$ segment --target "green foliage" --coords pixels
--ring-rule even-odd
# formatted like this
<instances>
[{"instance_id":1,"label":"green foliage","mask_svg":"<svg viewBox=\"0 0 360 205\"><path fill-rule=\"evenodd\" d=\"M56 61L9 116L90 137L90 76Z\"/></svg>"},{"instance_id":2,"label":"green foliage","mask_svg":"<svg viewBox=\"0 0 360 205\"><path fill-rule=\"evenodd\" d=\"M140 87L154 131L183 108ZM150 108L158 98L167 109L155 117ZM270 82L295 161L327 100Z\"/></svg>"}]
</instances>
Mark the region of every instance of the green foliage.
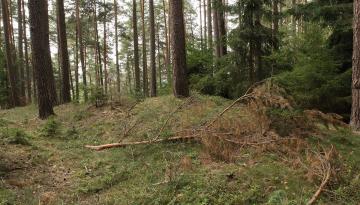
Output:
<instances>
[{"instance_id":1,"label":"green foliage","mask_svg":"<svg viewBox=\"0 0 360 205\"><path fill-rule=\"evenodd\" d=\"M6 64L4 53L1 48L0 51L0 105L2 108L6 108L8 105L8 99L9 95L7 85L7 78L5 70L5 62Z\"/></svg>"},{"instance_id":2,"label":"green foliage","mask_svg":"<svg viewBox=\"0 0 360 205\"><path fill-rule=\"evenodd\" d=\"M271 120L270 119L271 123L270 126L281 136L287 136L293 132L296 128L298 128L299 124L305 124L304 116L301 110L296 110L295 111L283 109L274 108L272 109L267 110L267 114Z\"/></svg>"},{"instance_id":3,"label":"green foliage","mask_svg":"<svg viewBox=\"0 0 360 205\"><path fill-rule=\"evenodd\" d=\"M59 134L60 130L60 123L53 117L52 117L47 120L47 121L43 126L40 131L40 136L45 137L55 137Z\"/></svg>"},{"instance_id":4,"label":"green foliage","mask_svg":"<svg viewBox=\"0 0 360 205\"><path fill-rule=\"evenodd\" d=\"M14 204L14 203L16 199L16 194L9 190L4 188L0 187L0 205L10 205Z\"/></svg>"},{"instance_id":5,"label":"green foliage","mask_svg":"<svg viewBox=\"0 0 360 205\"><path fill-rule=\"evenodd\" d=\"M28 146L32 144L29 141L30 137L23 129L4 127L6 128L1 128L0 133L0 139L3 139L5 143L13 144L24 145Z\"/></svg>"},{"instance_id":6,"label":"green foliage","mask_svg":"<svg viewBox=\"0 0 360 205\"><path fill-rule=\"evenodd\" d=\"M340 71L338 62L335 62L332 50L327 47L327 41L330 31L322 28L318 25L314 24L310 24L305 27L305 32L295 37L290 37L286 39L282 49L274 53L270 58L278 63L277 68L277 73L281 73L275 79L286 88L295 99L299 105L305 108L316 108L327 111L346 113L350 102L350 94L351 70L344 72Z\"/></svg>"},{"instance_id":7,"label":"green foliage","mask_svg":"<svg viewBox=\"0 0 360 205\"><path fill-rule=\"evenodd\" d=\"M104 94L104 92L101 87L96 86L92 86L90 94L91 94L89 99L91 103L96 105L97 107L101 106L106 103L107 99L108 101L108 96Z\"/></svg>"}]
</instances>

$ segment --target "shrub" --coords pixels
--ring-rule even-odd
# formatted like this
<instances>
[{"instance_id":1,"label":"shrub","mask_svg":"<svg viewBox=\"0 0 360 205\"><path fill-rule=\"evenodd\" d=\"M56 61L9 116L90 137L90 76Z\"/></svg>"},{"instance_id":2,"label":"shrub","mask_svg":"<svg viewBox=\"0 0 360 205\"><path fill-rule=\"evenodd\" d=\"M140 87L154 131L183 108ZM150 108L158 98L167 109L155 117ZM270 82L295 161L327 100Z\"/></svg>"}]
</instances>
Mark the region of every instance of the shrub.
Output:
<instances>
[{"instance_id":1,"label":"shrub","mask_svg":"<svg viewBox=\"0 0 360 205\"><path fill-rule=\"evenodd\" d=\"M56 120L54 118L50 118L45 124L43 127L40 131L40 135L44 137L54 137L59 133L60 127L60 123Z\"/></svg>"}]
</instances>

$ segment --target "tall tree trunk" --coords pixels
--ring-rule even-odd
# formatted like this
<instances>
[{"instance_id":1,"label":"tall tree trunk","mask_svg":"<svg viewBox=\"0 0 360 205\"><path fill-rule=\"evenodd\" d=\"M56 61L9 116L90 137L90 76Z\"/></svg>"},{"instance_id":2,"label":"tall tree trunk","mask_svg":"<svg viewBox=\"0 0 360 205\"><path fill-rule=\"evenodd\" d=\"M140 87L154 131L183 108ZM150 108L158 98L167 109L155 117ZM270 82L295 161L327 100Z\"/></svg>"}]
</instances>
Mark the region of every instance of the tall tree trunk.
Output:
<instances>
[{"instance_id":1,"label":"tall tree trunk","mask_svg":"<svg viewBox=\"0 0 360 205\"><path fill-rule=\"evenodd\" d=\"M219 58L221 57L220 50L220 39L219 22L219 18L218 5L218 1L220 0L214 0L215 4L213 6L213 23L214 29L215 47L215 55L218 59Z\"/></svg>"},{"instance_id":2,"label":"tall tree trunk","mask_svg":"<svg viewBox=\"0 0 360 205\"><path fill-rule=\"evenodd\" d=\"M219 29L220 51L220 55L221 57L227 54L227 44L226 31L225 18L224 5L222 1L223 0L218 0L219 4L218 13L218 18L219 24L218 22Z\"/></svg>"},{"instance_id":3,"label":"tall tree trunk","mask_svg":"<svg viewBox=\"0 0 360 205\"><path fill-rule=\"evenodd\" d=\"M147 97L148 97L149 93L148 86L148 77L147 60L146 41L146 36L145 31L146 33L145 24L145 2L144 0L141 0L141 10L142 28L142 56L143 74L143 88L144 96Z\"/></svg>"},{"instance_id":4,"label":"tall tree trunk","mask_svg":"<svg viewBox=\"0 0 360 205\"><path fill-rule=\"evenodd\" d=\"M104 74L105 86L104 84L105 90L105 94L109 93L108 92L108 79L107 62L107 35L106 18L106 11L105 0L104 1L104 19L103 23L104 31L103 41L104 41L103 49L103 53L104 69Z\"/></svg>"},{"instance_id":5,"label":"tall tree trunk","mask_svg":"<svg viewBox=\"0 0 360 205\"><path fill-rule=\"evenodd\" d=\"M61 88L62 94L62 101L63 103L67 103L71 101L69 72L70 68L70 67L67 42L65 17L64 6L64 0L57 0L57 15L58 21L57 19L59 31L58 37L59 35L59 49L61 53L60 57L62 76L62 84L61 82L62 90Z\"/></svg>"},{"instance_id":6,"label":"tall tree trunk","mask_svg":"<svg viewBox=\"0 0 360 205\"><path fill-rule=\"evenodd\" d=\"M136 0L133 0L132 20L133 28L133 32L134 50L134 62L135 80L135 91L138 95L140 92L140 75L139 60L138 41L138 37L137 18L137 11Z\"/></svg>"},{"instance_id":7,"label":"tall tree trunk","mask_svg":"<svg viewBox=\"0 0 360 205\"><path fill-rule=\"evenodd\" d=\"M273 31L272 36L273 44L273 48L274 50L278 50L278 45L277 36L279 29L279 0L273 0Z\"/></svg>"},{"instance_id":8,"label":"tall tree trunk","mask_svg":"<svg viewBox=\"0 0 360 205\"><path fill-rule=\"evenodd\" d=\"M75 49L75 94L76 92L75 101L78 102L79 102L80 91L79 88L79 44L78 33L78 29L76 29L76 37L75 44L76 42Z\"/></svg>"},{"instance_id":9,"label":"tall tree trunk","mask_svg":"<svg viewBox=\"0 0 360 205\"><path fill-rule=\"evenodd\" d=\"M156 97L157 95L156 68L156 54L155 35L155 24L154 9L154 5L153 0L149 0L150 21L150 56L151 76L151 94L150 92L151 97Z\"/></svg>"},{"instance_id":10,"label":"tall tree trunk","mask_svg":"<svg viewBox=\"0 0 360 205\"><path fill-rule=\"evenodd\" d=\"M165 0L162 0L163 6L164 24L165 43L166 44L165 47L165 64L167 75L167 81L170 86L172 83L170 67L170 48L168 34L168 27L167 22L166 7Z\"/></svg>"},{"instance_id":11,"label":"tall tree trunk","mask_svg":"<svg viewBox=\"0 0 360 205\"><path fill-rule=\"evenodd\" d=\"M47 79L54 75L53 74L52 66L51 61L49 41L49 29L48 10L48 6L47 1L41 0L29 0L30 21L30 25L32 47L33 63L36 75L37 81L38 94L39 116L41 119L45 119L50 116L54 114L53 108L52 95L55 93L50 93L51 90L48 89L50 81Z\"/></svg>"},{"instance_id":12,"label":"tall tree trunk","mask_svg":"<svg viewBox=\"0 0 360 205\"><path fill-rule=\"evenodd\" d=\"M80 49L80 62L82 70L83 82L84 101L87 102L88 98L87 83L86 67L85 60L84 51L84 47L82 33L82 29L80 13L80 4L79 0L76 0L76 22L78 34L78 41Z\"/></svg>"},{"instance_id":13,"label":"tall tree trunk","mask_svg":"<svg viewBox=\"0 0 360 205\"><path fill-rule=\"evenodd\" d=\"M156 26L157 30L156 28L157 38L157 51L158 67L158 74L157 74L159 78L159 88L162 88L162 68L161 64L160 47L160 32L159 25L158 22Z\"/></svg>"},{"instance_id":14,"label":"tall tree trunk","mask_svg":"<svg viewBox=\"0 0 360 205\"><path fill-rule=\"evenodd\" d=\"M98 29L97 18L97 11L96 2L94 5L94 23L96 43L96 53L97 59L98 75L99 79L98 80L98 84L99 84L103 87L104 84L103 79L102 70L101 55L99 37Z\"/></svg>"},{"instance_id":15,"label":"tall tree trunk","mask_svg":"<svg viewBox=\"0 0 360 205\"><path fill-rule=\"evenodd\" d=\"M2 13L3 17L4 35L5 42L6 60L8 79L10 87L10 107L17 106L21 105L20 101L18 88L17 83L17 70L13 57L13 46L12 41L11 26L9 12L9 8L8 1L6 0L2 0Z\"/></svg>"},{"instance_id":16,"label":"tall tree trunk","mask_svg":"<svg viewBox=\"0 0 360 205\"><path fill-rule=\"evenodd\" d=\"M117 0L114 0L115 18L115 46L116 64L115 62L116 67L117 81L116 83L117 87L117 91L120 96L120 76L119 59L118 42L118 9Z\"/></svg>"},{"instance_id":17,"label":"tall tree trunk","mask_svg":"<svg viewBox=\"0 0 360 205\"><path fill-rule=\"evenodd\" d=\"M25 58L26 77L27 103L31 103L32 102L31 91L31 78L29 61L28 44L27 34L26 17L25 11L24 0L22 0L22 7L23 25L23 38L24 42Z\"/></svg>"},{"instance_id":18,"label":"tall tree trunk","mask_svg":"<svg viewBox=\"0 0 360 205\"><path fill-rule=\"evenodd\" d=\"M199 12L200 22L200 48L202 49L204 48L203 43L203 33L202 18L202 6L201 4L202 0L199 0L199 10L200 14Z\"/></svg>"},{"instance_id":19,"label":"tall tree trunk","mask_svg":"<svg viewBox=\"0 0 360 205\"><path fill-rule=\"evenodd\" d=\"M204 27L204 47L206 50L208 46L207 43L208 45L207 26L207 13L206 0L203 0L203 11Z\"/></svg>"},{"instance_id":20,"label":"tall tree trunk","mask_svg":"<svg viewBox=\"0 0 360 205\"><path fill-rule=\"evenodd\" d=\"M350 125L353 130L355 131L359 131L360 129L360 0L355 0L354 3L354 12L353 29L354 27L353 34L353 49L352 78L352 108Z\"/></svg>"},{"instance_id":21,"label":"tall tree trunk","mask_svg":"<svg viewBox=\"0 0 360 205\"><path fill-rule=\"evenodd\" d=\"M18 10L17 8L18 22L18 54L19 52L18 59L18 63L20 74L19 78L20 80L20 91L22 104L26 104L25 84L25 75L24 62L23 43L23 24L22 5L22 0L17 0L17 4Z\"/></svg>"},{"instance_id":22,"label":"tall tree trunk","mask_svg":"<svg viewBox=\"0 0 360 205\"><path fill-rule=\"evenodd\" d=\"M183 4L182 0L170 0L170 26L171 46L172 50L173 72L174 86L173 90L176 97L189 97L189 89L187 72L186 61L185 38L184 16L183 13Z\"/></svg>"},{"instance_id":23,"label":"tall tree trunk","mask_svg":"<svg viewBox=\"0 0 360 205\"><path fill-rule=\"evenodd\" d=\"M208 31L207 29L208 35L208 48L211 50L213 50L213 42L212 25L212 0L207 0L207 19L208 27L207 25Z\"/></svg>"}]
</instances>

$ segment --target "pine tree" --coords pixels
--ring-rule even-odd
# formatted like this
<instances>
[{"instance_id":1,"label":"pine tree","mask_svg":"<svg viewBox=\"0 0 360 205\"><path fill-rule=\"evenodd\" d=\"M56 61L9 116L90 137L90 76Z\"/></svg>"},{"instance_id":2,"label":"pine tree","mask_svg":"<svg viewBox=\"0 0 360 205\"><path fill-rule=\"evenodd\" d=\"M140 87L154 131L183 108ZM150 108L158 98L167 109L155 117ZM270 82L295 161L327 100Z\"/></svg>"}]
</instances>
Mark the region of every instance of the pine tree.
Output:
<instances>
[{"instance_id":1,"label":"pine tree","mask_svg":"<svg viewBox=\"0 0 360 205\"><path fill-rule=\"evenodd\" d=\"M353 52L352 83L352 103L351 120L350 124L353 130L358 131L360 130L360 0L355 0L354 3L354 21L353 40L354 38L353 45Z\"/></svg>"},{"instance_id":2,"label":"pine tree","mask_svg":"<svg viewBox=\"0 0 360 205\"><path fill-rule=\"evenodd\" d=\"M30 25L32 50L33 59L33 63L36 75L37 82L38 96L39 116L41 119L45 119L50 116L54 114L53 109L53 101L52 96L54 96L53 90L49 89L51 81L49 79L53 74L52 66L51 61L49 39L49 27L48 10L48 6L47 1L39 0L29 0Z\"/></svg>"},{"instance_id":3,"label":"pine tree","mask_svg":"<svg viewBox=\"0 0 360 205\"><path fill-rule=\"evenodd\" d=\"M170 10L170 30L172 54L173 70L174 68L173 77L174 80L173 85L173 89L175 97L189 97L189 89L187 72L186 61L185 38L184 16L183 11L183 4L182 0L169 0Z\"/></svg>"}]
</instances>

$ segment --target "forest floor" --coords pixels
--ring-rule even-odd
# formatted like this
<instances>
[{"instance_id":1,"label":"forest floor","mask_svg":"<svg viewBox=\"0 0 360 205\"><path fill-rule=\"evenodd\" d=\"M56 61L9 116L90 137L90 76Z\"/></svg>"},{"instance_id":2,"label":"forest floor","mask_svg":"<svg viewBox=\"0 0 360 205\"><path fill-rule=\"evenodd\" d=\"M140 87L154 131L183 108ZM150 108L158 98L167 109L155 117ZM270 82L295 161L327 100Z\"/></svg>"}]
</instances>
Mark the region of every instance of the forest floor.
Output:
<instances>
[{"instance_id":1,"label":"forest floor","mask_svg":"<svg viewBox=\"0 0 360 205\"><path fill-rule=\"evenodd\" d=\"M127 99L122 100L118 103L97 108L91 105L73 104L62 105L55 108L56 117L45 121L38 120L35 106L0 111L0 204L148 204L307 204L324 180L324 165L320 159L334 146L331 161L331 171L329 179L316 200L320 204L358 204L360 200L360 137L351 133L346 127L338 127L327 122L316 123L316 132L288 132L298 128L292 124L300 111L281 111L285 109L273 109L270 114L279 118L278 123L270 122L268 126L285 136L298 134L300 139L295 142L290 140L283 143L248 146L243 145L239 147L225 143L218 138L196 141L167 142L109 149L101 151L90 150L84 145L96 145L122 141L130 142L175 136L181 131L192 129L184 135L191 133L211 120L233 102L226 99L195 94L191 100L180 100L170 96L147 99L140 103ZM224 133L229 131L242 132L247 129L262 129L262 118L251 118L246 106L238 105L217 121L216 128ZM245 124L234 129L241 121ZM311 121L303 123L315 123Z\"/></svg>"}]
</instances>

